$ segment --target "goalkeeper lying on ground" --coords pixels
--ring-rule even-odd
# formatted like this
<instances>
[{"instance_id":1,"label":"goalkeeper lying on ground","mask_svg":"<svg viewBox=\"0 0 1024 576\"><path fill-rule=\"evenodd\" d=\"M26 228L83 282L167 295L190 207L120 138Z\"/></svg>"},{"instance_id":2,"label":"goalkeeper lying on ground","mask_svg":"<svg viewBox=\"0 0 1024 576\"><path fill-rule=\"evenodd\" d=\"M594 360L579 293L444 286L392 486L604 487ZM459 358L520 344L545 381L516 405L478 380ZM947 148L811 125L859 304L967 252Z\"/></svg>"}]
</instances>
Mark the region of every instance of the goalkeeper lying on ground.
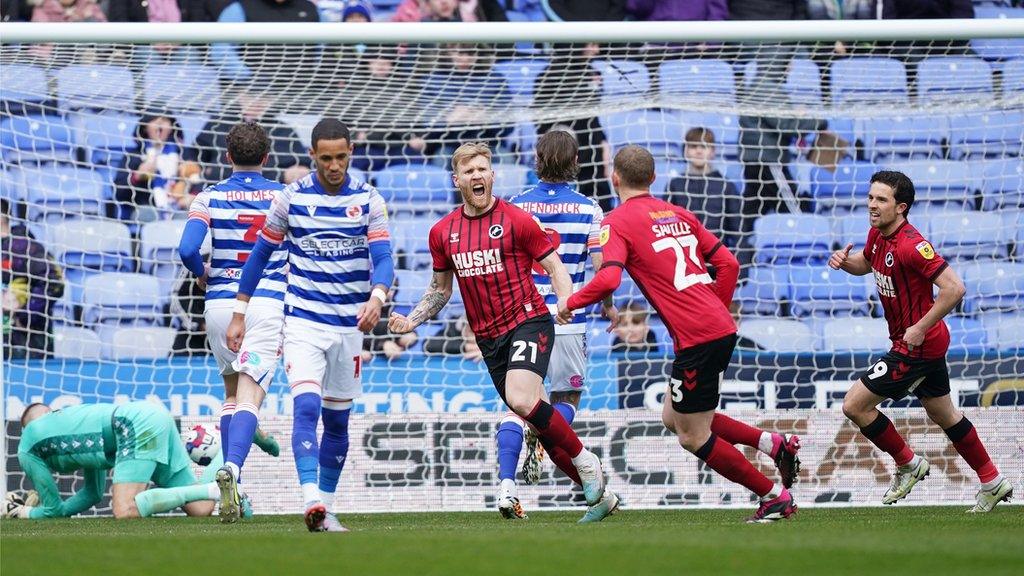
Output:
<instances>
[{"instance_id":1,"label":"goalkeeper lying on ground","mask_svg":"<svg viewBox=\"0 0 1024 576\"><path fill-rule=\"evenodd\" d=\"M22 434L18 449L19 463L39 494L10 494L4 505L3 516L13 518L34 519L73 516L99 503L105 491L107 470L113 469L112 507L115 518L146 517L180 507L190 516L210 516L220 493L213 476L222 463L220 455L212 463L197 484L190 465L190 459L180 438L172 416L162 405L146 402L133 402L116 406L112 404L80 405L53 411L44 404L30 404L21 415ZM79 471L84 472L84 485L72 498L62 501L53 474ZM276 441L260 436L258 442L264 450L275 455ZM146 490L151 480L158 488Z\"/></svg>"}]
</instances>

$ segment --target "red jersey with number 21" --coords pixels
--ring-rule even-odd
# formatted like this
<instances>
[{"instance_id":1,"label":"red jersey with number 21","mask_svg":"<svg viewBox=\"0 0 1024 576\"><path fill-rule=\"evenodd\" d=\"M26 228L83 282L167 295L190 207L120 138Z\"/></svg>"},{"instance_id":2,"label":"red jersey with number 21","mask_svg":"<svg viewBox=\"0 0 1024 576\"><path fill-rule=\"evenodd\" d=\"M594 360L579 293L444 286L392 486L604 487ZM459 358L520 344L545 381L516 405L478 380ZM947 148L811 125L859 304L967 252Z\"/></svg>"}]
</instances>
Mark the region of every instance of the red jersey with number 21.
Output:
<instances>
[{"instance_id":1,"label":"red jersey with number 21","mask_svg":"<svg viewBox=\"0 0 1024 576\"><path fill-rule=\"evenodd\" d=\"M894 233L887 237L874 228L869 231L864 254L871 264L879 296L888 325L893 351L915 358L934 359L945 357L950 341L950 335L946 324L941 320L931 327L925 335L922 345L911 351L902 339L907 328L917 323L934 306L933 291L933 281L949 266L913 225L905 221Z\"/></svg>"},{"instance_id":2,"label":"red jersey with number 21","mask_svg":"<svg viewBox=\"0 0 1024 576\"><path fill-rule=\"evenodd\" d=\"M604 218L600 237L604 258L603 266L616 265L624 267L662 319L671 333L676 351L715 340L737 332L736 323L715 290L705 262L721 245L720 241L706 229L695 215L688 211L648 195L630 198Z\"/></svg>"},{"instance_id":3,"label":"red jersey with number 21","mask_svg":"<svg viewBox=\"0 0 1024 576\"><path fill-rule=\"evenodd\" d=\"M502 199L496 199L491 209L479 216L466 216L461 205L436 223L430 230L429 243L435 273L453 269L466 307L467 318L475 335L480 338L495 338L510 331L529 319L550 315L544 300L535 286L532 275L533 263L544 258L555 250L546 233L532 215Z\"/></svg>"}]
</instances>

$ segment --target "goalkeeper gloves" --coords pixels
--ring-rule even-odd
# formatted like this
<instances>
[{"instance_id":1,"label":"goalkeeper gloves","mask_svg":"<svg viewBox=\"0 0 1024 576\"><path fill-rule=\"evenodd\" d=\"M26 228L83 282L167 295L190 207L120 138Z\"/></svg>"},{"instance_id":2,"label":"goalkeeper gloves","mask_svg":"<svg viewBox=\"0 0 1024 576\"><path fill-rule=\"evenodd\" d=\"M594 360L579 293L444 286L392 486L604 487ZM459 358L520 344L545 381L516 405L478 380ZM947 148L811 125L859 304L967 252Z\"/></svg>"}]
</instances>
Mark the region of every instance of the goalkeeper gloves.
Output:
<instances>
[{"instance_id":1,"label":"goalkeeper gloves","mask_svg":"<svg viewBox=\"0 0 1024 576\"><path fill-rule=\"evenodd\" d=\"M2 516L5 518L15 518L28 519L34 506L38 505L39 501L39 497L37 491L28 491L23 493L19 492L9 492L3 504L3 511Z\"/></svg>"}]
</instances>

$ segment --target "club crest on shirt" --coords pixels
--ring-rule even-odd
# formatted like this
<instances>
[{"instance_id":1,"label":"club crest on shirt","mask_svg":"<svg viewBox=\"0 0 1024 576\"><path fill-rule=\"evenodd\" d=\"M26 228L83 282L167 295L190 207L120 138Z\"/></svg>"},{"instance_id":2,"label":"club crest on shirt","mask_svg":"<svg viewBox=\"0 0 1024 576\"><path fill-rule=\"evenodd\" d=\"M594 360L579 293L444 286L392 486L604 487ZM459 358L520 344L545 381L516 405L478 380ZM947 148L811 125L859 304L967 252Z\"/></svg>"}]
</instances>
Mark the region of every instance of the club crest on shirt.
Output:
<instances>
[{"instance_id":1,"label":"club crest on shirt","mask_svg":"<svg viewBox=\"0 0 1024 576\"><path fill-rule=\"evenodd\" d=\"M347 207L346 214L349 218L359 218L362 214L362 207L357 205Z\"/></svg>"},{"instance_id":2,"label":"club crest on shirt","mask_svg":"<svg viewBox=\"0 0 1024 576\"><path fill-rule=\"evenodd\" d=\"M885 257L885 265L888 267L892 267L894 262L894 258L892 252L888 252Z\"/></svg>"},{"instance_id":3,"label":"club crest on shirt","mask_svg":"<svg viewBox=\"0 0 1024 576\"><path fill-rule=\"evenodd\" d=\"M504 231L503 227L499 224L495 224L490 227L488 231L488 236L492 239L497 239L503 236Z\"/></svg>"},{"instance_id":4,"label":"club crest on shirt","mask_svg":"<svg viewBox=\"0 0 1024 576\"><path fill-rule=\"evenodd\" d=\"M935 253L932 247L928 241L922 241L915 246L915 247L920 254L927 260L934 259Z\"/></svg>"},{"instance_id":5,"label":"club crest on shirt","mask_svg":"<svg viewBox=\"0 0 1024 576\"><path fill-rule=\"evenodd\" d=\"M458 232L454 232L450 234L450 243L458 243L459 241L460 236Z\"/></svg>"},{"instance_id":6,"label":"club crest on shirt","mask_svg":"<svg viewBox=\"0 0 1024 576\"><path fill-rule=\"evenodd\" d=\"M599 245L603 246L609 241L610 237L610 225L604 225L600 228L599 237Z\"/></svg>"}]
</instances>

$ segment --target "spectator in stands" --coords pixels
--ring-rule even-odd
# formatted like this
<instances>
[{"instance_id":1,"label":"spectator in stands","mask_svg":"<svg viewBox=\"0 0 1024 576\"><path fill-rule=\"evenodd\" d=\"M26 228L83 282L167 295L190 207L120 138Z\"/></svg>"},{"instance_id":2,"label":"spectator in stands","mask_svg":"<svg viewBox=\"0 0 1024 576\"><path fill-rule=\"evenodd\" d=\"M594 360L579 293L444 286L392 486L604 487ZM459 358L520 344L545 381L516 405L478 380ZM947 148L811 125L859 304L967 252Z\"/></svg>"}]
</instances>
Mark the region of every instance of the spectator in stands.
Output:
<instances>
[{"instance_id":1,"label":"spectator in stands","mask_svg":"<svg viewBox=\"0 0 1024 576\"><path fill-rule=\"evenodd\" d=\"M280 74L284 71L311 70L319 64L319 51L308 47L287 47L258 44L213 44L211 48L211 59L219 69L222 78L229 81L243 81L254 80L266 84L291 83L295 78L289 74ZM311 0L236 0L225 7L218 17L218 22L262 22L266 23L285 22L319 22L320 16L317 7Z\"/></svg>"},{"instance_id":2,"label":"spectator in stands","mask_svg":"<svg viewBox=\"0 0 1024 576\"><path fill-rule=\"evenodd\" d=\"M138 145L136 150L127 156L125 165L115 178L115 191L114 200L122 215L134 213L134 219L144 222L173 217L177 214L184 215L193 198L193 188L199 184L199 166L184 159L185 150L182 130L177 120L168 113L153 113L143 117L138 124L136 134Z\"/></svg>"},{"instance_id":3,"label":"spectator in stands","mask_svg":"<svg viewBox=\"0 0 1024 576\"><path fill-rule=\"evenodd\" d=\"M426 155L437 155L438 164L447 166L447 152L460 142L469 139L487 142L493 150L499 149L502 142L511 133L511 127L493 127L481 129L480 124L492 124L496 114L500 114L511 103L511 97L504 79L493 71L494 55L492 47L486 45L446 44L441 47L440 56L427 80L418 100L418 110L434 118L433 126L425 139L427 143Z\"/></svg>"},{"instance_id":4,"label":"spectator in stands","mask_svg":"<svg viewBox=\"0 0 1024 576\"><path fill-rule=\"evenodd\" d=\"M974 17L973 0L882 0L882 19L937 19L960 18L969 19Z\"/></svg>"},{"instance_id":5,"label":"spectator in stands","mask_svg":"<svg viewBox=\"0 0 1024 576\"><path fill-rule=\"evenodd\" d=\"M807 0L728 0L728 12L730 20L748 21L753 20L804 20L808 18L807 7Z\"/></svg>"},{"instance_id":6,"label":"spectator in stands","mask_svg":"<svg viewBox=\"0 0 1024 576\"><path fill-rule=\"evenodd\" d=\"M0 0L0 22L20 22L30 20L32 9L27 0Z\"/></svg>"},{"instance_id":7,"label":"spectator in stands","mask_svg":"<svg viewBox=\"0 0 1024 576\"><path fill-rule=\"evenodd\" d=\"M727 0L626 0L626 9L636 20L657 21L699 21L724 20L728 18Z\"/></svg>"},{"instance_id":8,"label":"spectator in stands","mask_svg":"<svg viewBox=\"0 0 1024 576\"><path fill-rule=\"evenodd\" d=\"M165 23L182 21L183 8L179 4L179 0L108 0L107 16L110 22L158 22ZM180 4L187 4L185 1Z\"/></svg>"},{"instance_id":9,"label":"spectator in stands","mask_svg":"<svg viewBox=\"0 0 1024 576\"><path fill-rule=\"evenodd\" d=\"M94 0L44 0L33 2L28 2L35 5L32 13L31 22L65 23L76 22L106 22L107 18L98 2Z\"/></svg>"},{"instance_id":10,"label":"spectator in stands","mask_svg":"<svg viewBox=\"0 0 1024 576\"><path fill-rule=\"evenodd\" d=\"M397 358L404 354L407 350L415 344L418 339L416 332L399 335L392 334L387 327L389 317L394 308L394 303L398 290L398 281L397 278L388 293L388 302L381 311L381 318L368 335L363 338L362 362L370 362L374 356L382 355L389 360Z\"/></svg>"},{"instance_id":11,"label":"spectator in stands","mask_svg":"<svg viewBox=\"0 0 1024 576\"><path fill-rule=\"evenodd\" d=\"M179 275L174 285L170 307L170 313L172 320L172 326L176 326L178 330L172 348L172 356L205 356L210 354L205 331L205 287L193 276L189 274Z\"/></svg>"},{"instance_id":12,"label":"spectator in stands","mask_svg":"<svg viewBox=\"0 0 1024 576\"><path fill-rule=\"evenodd\" d=\"M231 168L223 155L226 148L226 137L231 127L241 121L257 121L265 128L272 142L270 157L264 167L265 177L284 182L293 182L308 172L311 161L308 154L308 144L303 144L294 130L277 117L274 100L266 94L251 90L241 89L235 92L235 100L204 126L197 137L194 145L186 151L186 159L197 162L201 168L201 179L209 184L225 179L230 175Z\"/></svg>"},{"instance_id":13,"label":"spectator in stands","mask_svg":"<svg viewBox=\"0 0 1024 576\"><path fill-rule=\"evenodd\" d=\"M623 353L658 353L660 348L656 335L648 324L649 310L642 302L631 301L619 310L619 323L613 331L615 335L612 344L612 351Z\"/></svg>"},{"instance_id":14,"label":"spectator in stands","mask_svg":"<svg viewBox=\"0 0 1024 576\"><path fill-rule=\"evenodd\" d=\"M889 55L903 61L906 67L908 85L912 93L916 88L917 63L928 56L974 56L968 40L929 40L927 41L899 41L879 43L878 55ZM975 18L972 0L882 0L882 19L926 19Z\"/></svg>"},{"instance_id":15,"label":"spectator in stands","mask_svg":"<svg viewBox=\"0 0 1024 576\"><path fill-rule=\"evenodd\" d=\"M621 21L626 19L627 13L627 0L541 0L542 7L549 20L554 21Z\"/></svg>"},{"instance_id":16,"label":"spectator in stands","mask_svg":"<svg viewBox=\"0 0 1024 576\"><path fill-rule=\"evenodd\" d=\"M601 81L600 75L590 64L601 55L601 47L594 42L580 45L563 44L556 45L548 67L542 72L535 83L533 104L540 112L550 112L554 107L573 108L572 120L556 123L542 123L537 126L538 137L558 126L575 135L578 143L580 172L577 177L579 191L589 197L597 199L605 213L613 208L613 194L609 183L611 155L611 148L598 117L594 116L578 115L578 110L597 105L600 99Z\"/></svg>"},{"instance_id":17,"label":"spectator in stands","mask_svg":"<svg viewBox=\"0 0 1024 576\"><path fill-rule=\"evenodd\" d=\"M728 246L733 247L738 239L738 222L730 215L738 213L740 207L739 194L734 184L726 179L713 165L716 153L715 135L709 128L695 127L687 131L684 138L684 154L687 161L687 170L682 176L672 179L667 188L667 200L692 212L701 220L705 227Z\"/></svg>"},{"instance_id":18,"label":"spectator in stands","mask_svg":"<svg viewBox=\"0 0 1024 576\"><path fill-rule=\"evenodd\" d=\"M429 355L461 355L464 359L478 362L483 359L481 352L465 315L458 318L447 320L443 329L433 336L426 338L423 345L424 352Z\"/></svg>"},{"instance_id":19,"label":"spectator in stands","mask_svg":"<svg viewBox=\"0 0 1024 576\"><path fill-rule=\"evenodd\" d=\"M499 0L403 0L390 21L395 22L464 22L487 21L508 21L507 16Z\"/></svg>"},{"instance_id":20,"label":"spectator in stands","mask_svg":"<svg viewBox=\"0 0 1024 576\"><path fill-rule=\"evenodd\" d=\"M40 242L36 241L25 226L11 223L12 205L5 199L0 199L0 271L3 288L2 298L4 358L44 358L52 351L51 312L54 303L62 297L65 289L62 271Z\"/></svg>"}]
</instances>

